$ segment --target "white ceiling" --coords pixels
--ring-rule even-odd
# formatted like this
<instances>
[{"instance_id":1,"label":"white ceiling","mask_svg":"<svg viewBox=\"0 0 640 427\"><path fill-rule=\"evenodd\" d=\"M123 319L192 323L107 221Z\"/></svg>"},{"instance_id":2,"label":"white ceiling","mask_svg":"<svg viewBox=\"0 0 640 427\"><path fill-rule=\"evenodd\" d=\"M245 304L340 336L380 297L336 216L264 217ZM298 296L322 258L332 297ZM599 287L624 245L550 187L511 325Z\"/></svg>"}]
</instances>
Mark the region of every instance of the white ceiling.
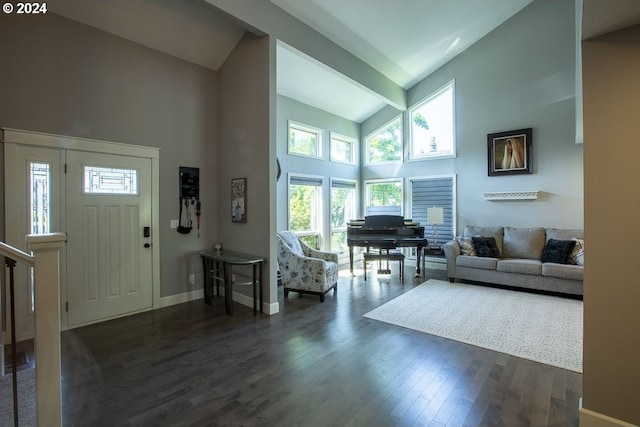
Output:
<instances>
[{"instance_id":1,"label":"white ceiling","mask_svg":"<svg viewBox=\"0 0 640 427\"><path fill-rule=\"evenodd\" d=\"M532 1L526 0L403 0L401 8L396 0L270 0L275 4L362 60L403 88L408 89L470 46ZM232 21L204 0L58 0L48 3L50 11L214 70L219 68L245 32L244 28ZM280 94L360 123L387 104L381 97L353 81L283 43L279 43L277 51L277 90ZM640 0L583 0L583 39L640 23Z\"/></svg>"}]
</instances>

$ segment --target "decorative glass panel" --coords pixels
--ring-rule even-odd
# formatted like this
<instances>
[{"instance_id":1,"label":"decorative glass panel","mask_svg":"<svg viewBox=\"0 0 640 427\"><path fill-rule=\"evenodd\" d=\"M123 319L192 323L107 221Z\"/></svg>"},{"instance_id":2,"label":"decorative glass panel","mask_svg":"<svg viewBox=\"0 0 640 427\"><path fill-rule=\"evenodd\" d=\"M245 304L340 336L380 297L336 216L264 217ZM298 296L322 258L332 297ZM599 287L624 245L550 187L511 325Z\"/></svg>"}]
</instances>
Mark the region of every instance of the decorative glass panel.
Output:
<instances>
[{"instance_id":1,"label":"decorative glass panel","mask_svg":"<svg viewBox=\"0 0 640 427\"><path fill-rule=\"evenodd\" d=\"M31 190L30 199L30 233L35 234L42 234L49 233L50 213L49 197L50 187L50 164L37 162L29 162L29 171L30 175L29 182Z\"/></svg>"},{"instance_id":2,"label":"decorative glass panel","mask_svg":"<svg viewBox=\"0 0 640 427\"><path fill-rule=\"evenodd\" d=\"M138 195L137 174L137 170L133 169L120 169L90 166L84 166L84 192L87 194L113 194Z\"/></svg>"}]
</instances>

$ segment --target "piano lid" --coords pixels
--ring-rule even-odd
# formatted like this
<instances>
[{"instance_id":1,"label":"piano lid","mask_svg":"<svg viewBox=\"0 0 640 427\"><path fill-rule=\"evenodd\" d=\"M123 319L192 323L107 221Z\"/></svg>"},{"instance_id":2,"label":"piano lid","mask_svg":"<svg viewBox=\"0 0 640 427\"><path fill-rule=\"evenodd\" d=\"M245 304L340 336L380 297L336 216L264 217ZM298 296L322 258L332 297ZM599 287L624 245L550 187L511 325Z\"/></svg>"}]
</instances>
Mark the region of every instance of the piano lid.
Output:
<instances>
[{"instance_id":1,"label":"piano lid","mask_svg":"<svg viewBox=\"0 0 640 427\"><path fill-rule=\"evenodd\" d=\"M367 216L363 219L352 220L347 223L348 227L367 228L394 228L415 227L419 225L419 223L414 222L410 219L406 219L402 216L398 215L371 215Z\"/></svg>"}]
</instances>

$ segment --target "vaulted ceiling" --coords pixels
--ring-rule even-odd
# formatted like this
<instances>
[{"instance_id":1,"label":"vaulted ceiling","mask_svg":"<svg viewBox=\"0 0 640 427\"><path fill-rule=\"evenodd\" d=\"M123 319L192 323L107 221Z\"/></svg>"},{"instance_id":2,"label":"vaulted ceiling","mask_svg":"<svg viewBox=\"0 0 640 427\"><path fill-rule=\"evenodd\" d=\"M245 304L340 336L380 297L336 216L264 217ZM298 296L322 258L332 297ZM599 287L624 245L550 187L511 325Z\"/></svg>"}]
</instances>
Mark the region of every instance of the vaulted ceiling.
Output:
<instances>
[{"instance_id":1,"label":"vaulted ceiling","mask_svg":"<svg viewBox=\"0 0 640 427\"><path fill-rule=\"evenodd\" d=\"M276 5L373 67L399 86L408 89L460 53L529 4L533 0L403 0L401 9L397 2L383 0L270 0ZM245 32L245 28L203 0L57 0L48 4L50 11L214 70L219 68ZM383 99L324 65L280 42L277 51L277 90L280 94L360 123L386 105ZM640 0L583 0L582 39L640 23Z\"/></svg>"}]
</instances>

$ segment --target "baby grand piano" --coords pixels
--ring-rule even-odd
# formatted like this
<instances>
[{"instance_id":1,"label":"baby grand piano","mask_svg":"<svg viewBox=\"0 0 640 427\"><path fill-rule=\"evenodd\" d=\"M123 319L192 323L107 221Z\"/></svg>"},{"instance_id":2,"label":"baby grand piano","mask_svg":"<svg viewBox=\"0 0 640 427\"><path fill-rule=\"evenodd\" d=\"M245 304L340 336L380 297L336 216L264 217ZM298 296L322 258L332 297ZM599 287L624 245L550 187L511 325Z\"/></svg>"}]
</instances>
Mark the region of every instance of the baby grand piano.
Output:
<instances>
[{"instance_id":1,"label":"baby grand piano","mask_svg":"<svg viewBox=\"0 0 640 427\"><path fill-rule=\"evenodd\" d=\"M427 240L424 236L424 227L417 224L398 215L373 215L371 216L366 216L364 220L352 220L347 225L347 242L349 249L350 272L353 276L353 247L365 247L368 252L370 248L382 250L394 249L400 247L417 247L416 277L420 277L420 260L424 247L427 246Z\"/></svg>"}]
</instances>

